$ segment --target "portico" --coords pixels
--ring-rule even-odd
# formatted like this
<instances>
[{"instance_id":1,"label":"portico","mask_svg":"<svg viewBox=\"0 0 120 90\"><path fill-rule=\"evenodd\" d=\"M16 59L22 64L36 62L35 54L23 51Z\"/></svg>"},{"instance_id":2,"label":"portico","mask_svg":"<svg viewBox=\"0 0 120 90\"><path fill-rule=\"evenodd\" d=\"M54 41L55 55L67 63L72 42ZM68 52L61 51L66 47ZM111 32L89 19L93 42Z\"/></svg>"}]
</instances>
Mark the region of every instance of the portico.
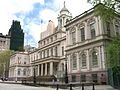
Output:
<instances>
[{"instance_id":1,"label":"portico","mask_svg":"<svg viewBox=\"0 0 120 90\"><path fill-rule=\"evenodd\" d=\"M47 76L56 75L57 71L58 63L58 61L51 61L47 62L42 62L38 64L38 62L36 66L35 64L36 72L36 76Z\"/></svg>"}]
</instances>

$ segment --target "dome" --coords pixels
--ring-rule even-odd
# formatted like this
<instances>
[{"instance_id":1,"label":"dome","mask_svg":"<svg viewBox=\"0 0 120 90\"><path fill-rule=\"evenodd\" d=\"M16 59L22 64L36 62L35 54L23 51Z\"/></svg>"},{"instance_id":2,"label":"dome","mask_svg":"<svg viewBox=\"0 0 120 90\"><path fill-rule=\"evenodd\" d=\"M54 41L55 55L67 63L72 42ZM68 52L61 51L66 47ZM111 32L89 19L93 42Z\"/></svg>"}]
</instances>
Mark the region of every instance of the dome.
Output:
<instances>
[{"instance_id":1,"label":"dome","mask_svg":"<svg viewBox=\"0 0 120 90\"><path fill-rule=\"evenodd\" d=\"M65 11L69 12L65 5L65 0L64 2L64 7L61 9L60 13Z\"/></svg>"}]
</instances>

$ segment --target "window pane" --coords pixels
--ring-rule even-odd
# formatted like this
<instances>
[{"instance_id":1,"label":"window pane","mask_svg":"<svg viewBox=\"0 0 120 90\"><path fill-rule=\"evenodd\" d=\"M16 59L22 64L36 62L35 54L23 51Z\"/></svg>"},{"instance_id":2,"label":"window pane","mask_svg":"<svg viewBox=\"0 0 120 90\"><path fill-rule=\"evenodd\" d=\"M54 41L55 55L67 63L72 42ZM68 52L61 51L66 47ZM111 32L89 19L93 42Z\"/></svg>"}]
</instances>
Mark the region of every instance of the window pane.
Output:
<instances>
[{"instance_id":1,"label":"window pane","mask_svg":"<svg viewBox=\"0 0 120 90\"><path fill-rule=\"evenodd\" d=\"M86 82L86 75L81 75L81 82Z\"/></svg>"},{"instance_id":2,"label":"window pane","mask_svg":"<svg viewBox=\"0 0 120 90\"><path fill-rule=\"evenodd\" d=\"M72 32L72 41L74 45L76 41L76 40L75 36L76 38L75 32L76 31Z\"/></svg>"},{"instance_id":3,"label":"window pane","mask_svg":"<svg viewBox=\"0 0 120 90\"><path fill-rule=\"evenodd\" d=\"M76 69L77 67L77 61L76 54L73 54L73 63L72 61L73 65L73 69Z\"/></svg>"},{"instance_id":4,"label":"window pane","mask_svg":"<svg viewBox=\"0 0 120 90\"><path fill-rule=\"evenodd\" d=\"M97 83L97 74L92 74L92 78L93 82Z\"/></svg>"},{"instance_id":5,"label":"window pane","mask_svg":"<svg viewBox=\"0 0 120 90\"><path fill-rule=\"evenodd\" d=\"M110 38L110 23L108 22L106 22L107 34Z\"/></svg>"},{"instance_id":6,"label":"window pane","mask_svg":"<svg viewBox=\"0 0 120 90\"><path fill-rule=\"evenodd\" d=\"M84 28L82 28L80 29L81 33L81 41L84 41L85 39L85 33Z\"/></svg>"},{"instance_id":7,"label":"window pane","mask_svg":"<svg viewBox=\"0 0 120 90\"><path fill-rule=\"evenodd\" d=\"M93 24L90 24L90 26L91 38L95 38L95 23L91 23Z\"/></svg>"},{"instance_id":8,"label":"window pane","mask_svg":"<svg viewBox=\"0 0 120 90\"><path fill-rule=\"evenodd\" d=\"M92 54L92 64L93 66L97 66L98 64L97 52L95 50Z\"/></svg>"},{"instance_id":9,"label":"window pane","mask_svg":"<svg viewBox=\"0 0 120 90\"><path fill-rule=\"evenodd\" d=\"M82 67L85 67L86 65L86 55L84 53L82 56Z\"/></svg>"}]
</instances>

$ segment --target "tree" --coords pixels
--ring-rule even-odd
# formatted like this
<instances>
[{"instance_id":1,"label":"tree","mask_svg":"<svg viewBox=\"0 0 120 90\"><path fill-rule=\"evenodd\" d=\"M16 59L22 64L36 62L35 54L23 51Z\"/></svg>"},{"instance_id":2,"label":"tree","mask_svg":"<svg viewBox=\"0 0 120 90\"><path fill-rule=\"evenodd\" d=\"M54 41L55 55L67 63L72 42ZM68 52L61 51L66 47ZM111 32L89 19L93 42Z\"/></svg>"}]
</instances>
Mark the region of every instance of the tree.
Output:
<instances>
[{"instance_id":1,"label":"tree","mask_svg":"<svg viewBox=\"0 0 120 90\"><path fill-rule=\"evenodd\" d=\"M120 75L120 36L116 37L115 36L115 40L114 38L108 45L107 50L107 60L106 63L107 61L107 66L111 68L113 68L113 72L114 72L118 75Z\"/></svg>"},{"instance_id":2,"label":"tree","mask_svg":"<svg viewBox=\"0 0 120 90\"><path fill-rule=\"evenodd\" d=\"M0 52L0 76L3 76L3 73L6 77L7 74L8 76L9 67L10 57L13 52L14 51L7 50L9 51L6 51ZM6 74L6 75L5 75L5 74Z\"/></svg>"},{"instance_id":3,"label":"tree","mask_svg":"<svg viewBox=\"0 0 120 90\"><path fill-rule=\"evenodd\" d=\"M95 9L95 13L96 15L100 15L104 21L109 21L113 19L116 13L119 14L120 14L120 0L87 0L87 1L95 6L96 6Z\"/></svg>"},{"instance_id":4,"label":"tree","mask_svg":"<svg viewBox=\"0 0 120 90\"><path fill-rule=\"evenodd\" d=\"M106 60L106 64L108 67L107 66L108 70L108 80L109 84L113 86L114 87L120 87L120 37L118 34L118 36L114 38L115 37L110 38L113 40L109 42L106 48L107 55ZM120 0L88 0L88 2L96 6L95 7L94 14L97 15L95 16L100 15L101 19L103 22L104 23L108 23L106 22L113 24L114 24L113 21L115 19L117 18L115 17L120 17Z\"/></svg>"}]
</instances>

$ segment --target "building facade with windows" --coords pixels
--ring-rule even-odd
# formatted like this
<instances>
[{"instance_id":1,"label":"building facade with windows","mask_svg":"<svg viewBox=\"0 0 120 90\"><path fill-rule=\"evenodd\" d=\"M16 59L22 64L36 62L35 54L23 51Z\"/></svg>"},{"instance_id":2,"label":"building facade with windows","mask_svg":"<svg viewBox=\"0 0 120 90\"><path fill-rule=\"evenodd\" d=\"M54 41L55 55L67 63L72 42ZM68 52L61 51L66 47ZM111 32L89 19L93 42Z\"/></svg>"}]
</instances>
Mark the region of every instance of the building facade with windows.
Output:
<instances>
[{"instance_id":1,"label":"building facade with windows","mask_svg":"<svg viewBox=\"0 0 120 90\"><path fill-rule=\"evenodd\" d=\"M66 24L66 21L71 19L72 17L70 13L66 7L64 2L64 6L61 10L59 15L58 16L58 25L56 28L54 24L51 20L49 20L47 28L47 30L41 33L40 38L41 38L39 42L38 43L38 50L34 51L29 54L31 63L33 68L34 68L35 65L36 70L35 68L36 76L39 77L48 77L55 76L55 79L56 77L58 81L62 80L64 76L65 59L65 52L66 38L66 34L64 25Z\"/></svg>"},{"instance_id":2,"label":"building facade with windows","mask_svg":"<svg viewBox=\"0 0 120 90\"><path fill-rule=\"evenodd\" d=\"M106 49L107 45L113 36L120 34L120 17L116 17L112 22L107 22L103 21L101 17L99 15L95 16L94 13L94 8L93 8L89 10L88 10L67 22L66 26L66 51L68 66L68 71L69 81L74 82L93 82L100 83L104 82L107 83L107 76L106 59Z\"/></svg>"},{"instance_id":3,"label":"building facade with windows","mask_svg":"<svg viewBox=\"0 0 120 90\"><path fill-rule=\"evenodd\" d=\"M30 76L31 74L31 69L30 64L29 57L28 53L24 52L17 52L13 54L10 59L9 72L9 80L18 81L23 80L25 78Z\"/></svg>"},{"instance_id":4,"label":"building facade with windows","mask_svg":"<svg viewBox=\"0 0 120 90\"><path fill-rule=\"evenodd\" d=\"M18 60L18 56L20 57L24 57L24 54L17 55L12 55L10 62L10 71L9 76L10 78L15 77L19 77L17 78L23 77L23 69L26 68L30 69L30 73L29 76L24 76L30 78L34 79L32 78L35 72L36 79L37 78L39 78L44 81L43 79L50 78L53 76L59 81L62 81L64 77L65 69L65 52L66 38L66 34L64 25L66 24L66 21L70 20L72 17L70 13L66 7L64 1L64 6L61 10L59 15L58 16L58 23L59 23L57 27L56 28L53 22L54 21L49 20L47 28L47 30L41 33L40 36L40 41L38 43L38 48L32 51L31 51L27 54L25 54L25 56L29 56L27 62L29 59L29 65L27 66L23 64L24 63L21 63L23 67L22 67L17 63L19 59ZM24 58L20 60L23 60L24 62ZM11 63L15 63L16 64L11 64ZM16 63L14 62L15 60L16 62ZM30 64L30 67L27 67L29 66ZM19 72L22 71L21 73ZM19 80L21 79L16 79Z\"/></svg>"},{"instance_id":5,"label":"building facade with windows","mask_svg":"<svg viewBox=\"0 0 120 90\"><path fill-rule=\"evenodd\" d=\"M40 78L40 82L41 80L42 82L43 78L47 78L53 76L59 81L61 81L64 79L65 69L65 62L67 62L68 70L68 76L69 82L90 82L103 83L101 82L107 83L107 77L106 56L107 58L106 48L109 43L113 37L120 34L120 17L118 16L112 21L111 22L107 22L103 21L101 17L98 15L94 16L94 8L91 9L79 15L74 18L72 18L71 14L66 7L64 2L64 6L61 10L59 15L58 16L58 25L56 28L54 24L51 20L48 23L47 30L41 33L40 36L40 40L38 43L38 48L26 54L25 53L21 54L18 53L11 56L10 65L10 70L9 75L11 78L18 77L23 77L24 79L23 75L27 75L24 77L33 77L35 71L36 78ZM24 56L28 57L26 61L29 63L25 64L24 63L24 58L20 60L23 60L21 64L19 63L19 59L18 57L26 57ZM25 73L27 74L23 73L24 69L25 69L29 70Z\"/></svg>"},{"instance_id":6,"label":"building facade with windows","mask_svg":"<svg viewBox=\"0 0 120 90\"><path fill-rule=\"evenodd\" d=\"M6 35L3 35L1 32L0 35L0 53L2 51L9 50L10 44L10 36Z\"/></svg>"},{"instance_id":7,"label":"building facade with windows","mask_svg":"<svg viewBox=\"0 0 120 90\"><path fill-rule=\"evenodd\" d=\"M19 21L15 20L13 20L12 24L9 30L8 34L10 37L10 50L19 51L24 51L24 34L23 29L22 29Z\"/></svg>"}]
</instances>

